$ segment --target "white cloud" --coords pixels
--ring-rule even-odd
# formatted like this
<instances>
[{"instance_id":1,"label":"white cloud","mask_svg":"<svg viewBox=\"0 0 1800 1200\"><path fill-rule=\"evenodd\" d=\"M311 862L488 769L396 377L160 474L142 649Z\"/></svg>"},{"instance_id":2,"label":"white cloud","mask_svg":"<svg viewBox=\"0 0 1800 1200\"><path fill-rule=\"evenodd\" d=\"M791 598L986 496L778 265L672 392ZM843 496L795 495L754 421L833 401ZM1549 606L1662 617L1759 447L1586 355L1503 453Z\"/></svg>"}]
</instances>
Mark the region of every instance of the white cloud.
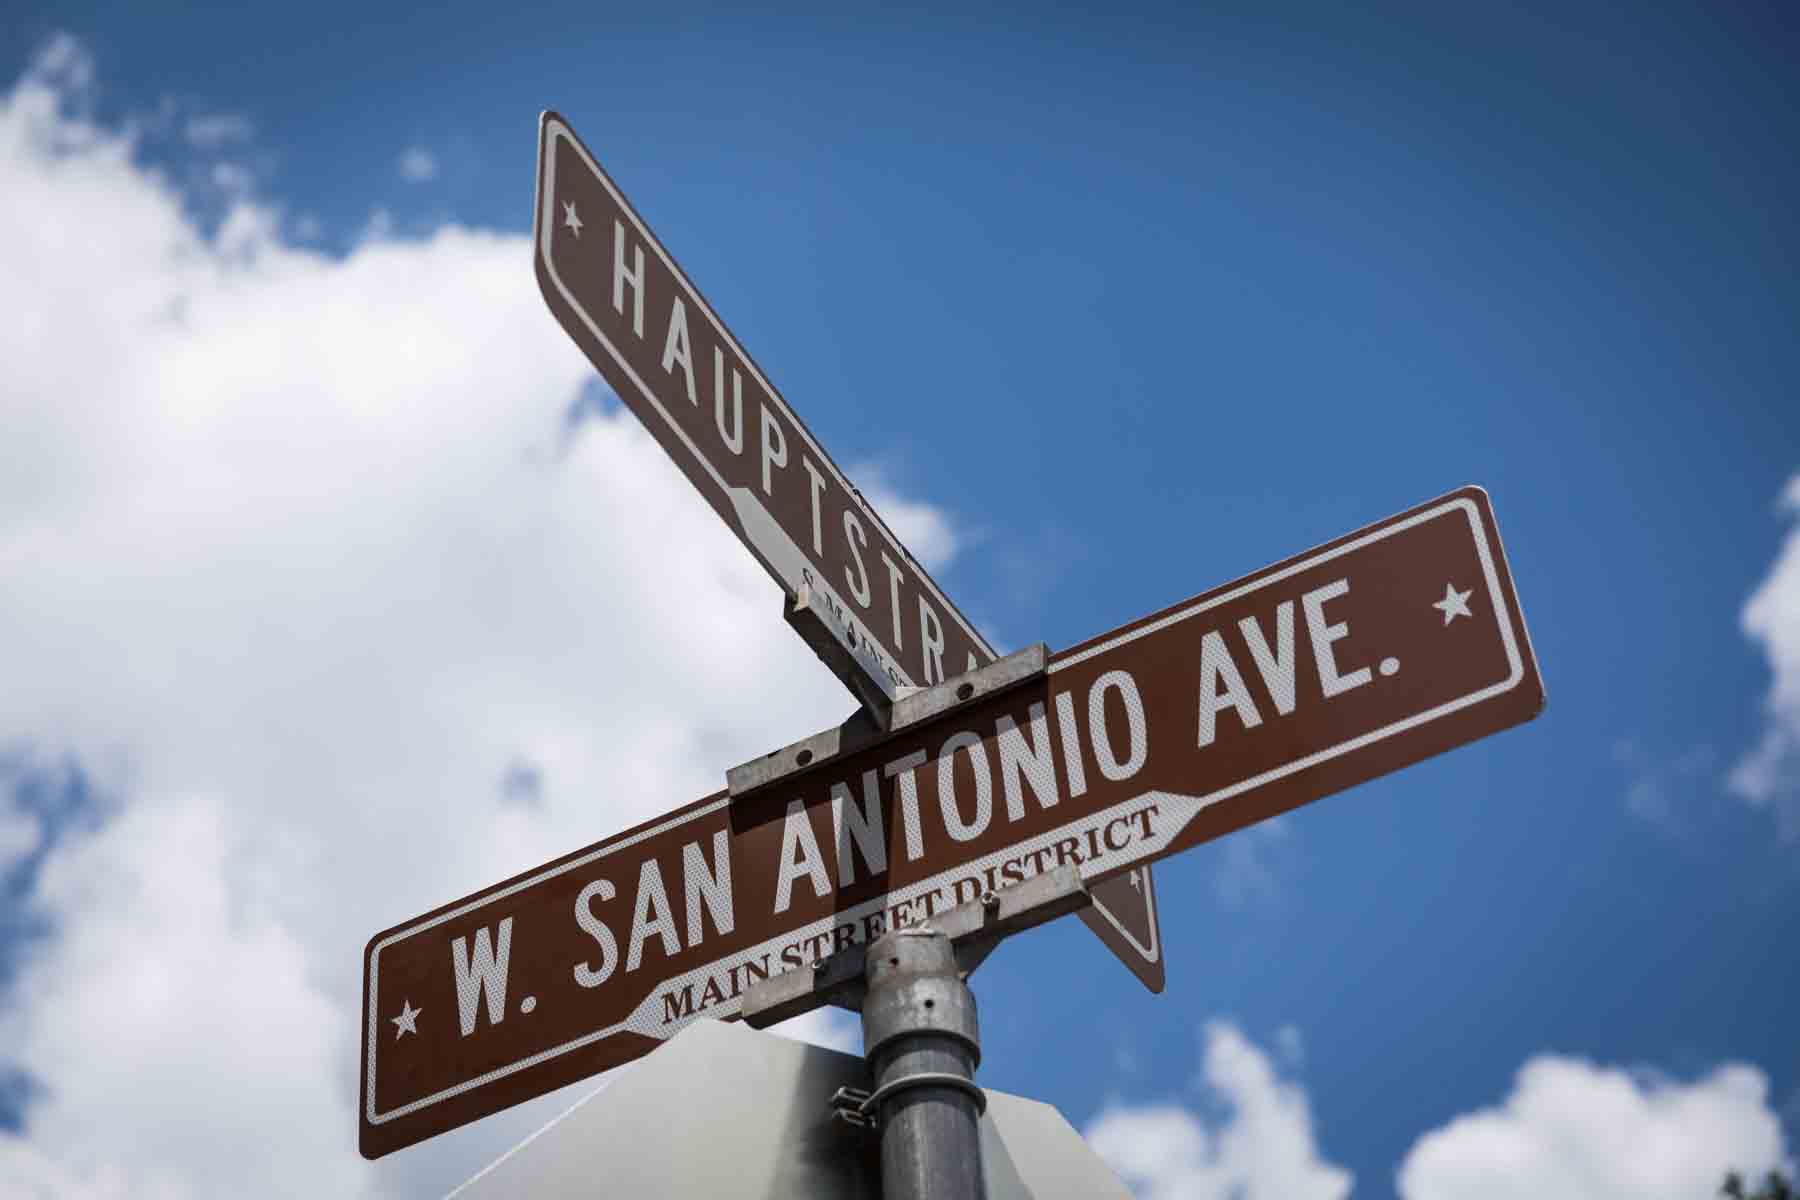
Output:
<instances>
[{"instance_id":1,"label":"white cloud","mask_svg":"<svg viewBox=\"0 0 1800 1200\"><path fill-rule=\"evenodd\" d=\"M774 614L772 585L629 414L594 417L566 438L560 423L591 370L542 307L523 238L448 227L423 240L373 238L340 261L284 242L273 212L240 194L210 238L185 215L182 195L134 163L128 137L70 115L67 88L92 77L79 44L58 39L0 104L0 262L0 444L25 448L0 475L1 744L79 760L117 815L96 828L63 832L24 903L58 931L25 947L0 1015L0 1054L41 1083L21 1137L0 1133L0 1176L45 1196L242 1194L373 1195L441 1193L569 1102L554 1095L369 1166L354 1151L359 950L375 930L720 787L723 768L840 720L848 700ZM819 1015L793 1029L844 1045L855 1030L842 1016ZM532 765L534 803L506 802L502 782L516 762Z\"/></svg>"},{"instance_id":2,"label":"white cloud","mask_svg":"<svg viewBox=\"0 0 1800 1200\"><path fill-rule=\"evenodd\" d=\"M1742 1065L1725 1065L1690 1084L1603 1067L1582 1060L1545 1055L1530 1059L1517 1074L1512 1091L1499 1106L1463 1115L1417 1139L1397 1171L1398 1190L1405 1200L1480 1200L1527 1197L1537 1200L1685 1200L1714 1195L1728 1168L1758 1177L1785 1159L1780 1122L1768 1106L1768 1081L1761 1071Z\"/></svg>"},{"instance_id":3,"label":"white cloud","mask_svg":"<svg viewBox=\"0 0 1800 1200\"><path fill-rule=\"evenodd\" d=\"M27 1067L51 1089L52 1099L31 1111L31 1140L83 1168L129 1163L133 1190L198 1184L195 1190L217 1194L232 1177L303 1178L328 1195L353 1193L363 1170L343 1152L344 1131L322 1120L288 1120L274 1137L270 1117L328 1113L340 1105L334 1062L351 1038L349 1012L323 994L300 944L231 856L266 852L233 824L223 799L194 797L174 803L133 806L102 833L51 859L41 878L36 901L59 918L58 942L25 974L15 996L25 1039ZM109 1090L81 1086L110 1079Z\"/></svg>"},{"instance_id":4,"label":"white cloud","mask_svg":"<svg viewBox=\"0 0 1800 1200\"><path fill-rule=\"evenodd\" d=\"M233 199L244 196L253 190L255 181L254 176L250 169L242 164L227 162L213 163L210 176L213 185Z\"/></svg>"},{"instance_id":5,"label":"white cloud","mask_svg":"<svg viewBox=\"0 0 1800 1200\"><path fill-rule=\"evenodd\" d=\"M187 141L196 148L204 150L214 150L227 145L248 140L253 132L253 126L245 115L233 113L215 113L190 116L185 124L184 131Z\"/></svg>"},{"instance_id":6,"label":"white cloud","mask_svg":"<svg viewBox=\"0 0 1800 1200\"><path fill-rule=\"evenodd\" d=\"M6 1181L8 1200L122 1200L131 1195L123 1172L112 1166L99 1167L85 1174L67 1167L27 1142L0 1134L0 1177Z\"/></svg>"},{"instance_id":7,"label":"white cloud","mask_svg":"<svg viewBox=\"0 0 1800 1200\"><path fill-rule=\"evenodd\" d=\"M943 510L929 504L912 500L899 493L889 482L886 471L877 464L864 462L855 465L845 472L866 501L880 516L903 546L929 571L935 573L948 568L966 540Z\"/></svg>"},{"instance_id":8,"label":"white cloud","mask_svg":"<svg viewBox=\"0 0 1800 1200\"><path fill-rule=\"evenodd\" d=\"M1285 861L1289 826L1283 817L1274 817L1240 831L1225 841L1221 851L1223 857L1215 877L1215 889L1221 903L1230 910L1268 904L1279 898L1281 877L1278 860Z\"/></svg>"},{"instance_id":9,"label":"white cloud","mask_svg":"<svg viewBox=\"0 0 1800 1200\"><path fill-rule=\"evenodd\" d=\"M1800 518L1789 531L1770 573L1752 594L1740 618L1745 634L1763 645L1774 679L1766 704L1766 725L1759 743L1729 774L1729 786L1753 805L1772 811L1779 836L1784 842L1800 838L1800 523ZM1788 481L1782 497L1782 508L1792 519L1800 517L1800 474Z\"/></svg>"},{"instance_id":10,"label":"white cloud","mask_svg":"<svg viewBox=\"0 0 1800 1200\"><path fill-rule=\"evenodd\" d=\"M1211 1098L1224 1103L1230 1115L1212 1126L1188 1108L1171 1103L1134 1106L1111 1104L1083 1131L1086 1139L1142 1200L1341 1200L1350 1193L1352 1173L1323 1159L1315 1140L1308 1101L1299 1084L1280 1078L1269 1056L1228 1023L1210 1022L1204 1028L1203 1081Z\"/></svg>"},{"instance_id":11,"label":"white cloud","mask_svg":"<svg viewBox=\"0 0 1800 1200\"><path fill-rule=\"evenodd\" d=\"M371 212L369 218L357 239L359 244L388 240L395 236L395 223L391 213L386 208L376 207Z\"/></svg>"},{"instance_id":12,"label":"white cloud","mask_svg":"<svg viewBox=\"0 0 1800 1200\"><path fill-rule=\"evenodd\" d=\"M1690 815L1699 782L1715 776L1717 768L1716 756L1710 746L1702 744L1665 759L1645 750L1632 740L1624 739L1614 745L1613 760L1630 775L1626 790L1626 808L1636 817L1672 836L1685 834L1691 827Z\"/></svg>"},{"instance_id":13,"label":"white cloud","mask_svg":"<svg viewBox=\"0 0 1800 1200\"><path fill-rule=\"evenodd\" d=\"M80 40L65 32L58 32L50 37L33 57L27 69L27 80L38 85L56 88L66 96L91 90L95 81L95 66L92 56Z\"/></svg>"},{"instance_id":14,"label":"white cloud","mask_svg":"<svg viewBox=\"0 0 1800 1200\"><path fill-rule=\"evenodd\" d=\"M438 172L438 164L436 158L428 151L419 147L411 147L403 152L398 162L398 170L402 178L410 182L425 182L435 178Z\"/></svg>"},{"instance_id":15,"label":"white cloud","mask_svg":"<svg viewBox=\"0 0 1800 1200\"><path fill-rule=\"evenodd\" d=\"M1283 1025L1276 1030L1275 1038L1276 1046L1283 1061L1291 1067L1298 1067L1304 1063L1305 1054L1303 1037L1298 1027L1290 1023Z\"/></svg>"},{"instance_id":16,"label":"white cloud","mask_svg":"<svg viewBox=\"0 0 1800 1200\"><path fill-rule=\"evenodd\" d=\"M13 867L38 849L42 840L42 824L37 816L19 807L11 796L0 800L0 880Z\"/></svg>"}]
</instances>

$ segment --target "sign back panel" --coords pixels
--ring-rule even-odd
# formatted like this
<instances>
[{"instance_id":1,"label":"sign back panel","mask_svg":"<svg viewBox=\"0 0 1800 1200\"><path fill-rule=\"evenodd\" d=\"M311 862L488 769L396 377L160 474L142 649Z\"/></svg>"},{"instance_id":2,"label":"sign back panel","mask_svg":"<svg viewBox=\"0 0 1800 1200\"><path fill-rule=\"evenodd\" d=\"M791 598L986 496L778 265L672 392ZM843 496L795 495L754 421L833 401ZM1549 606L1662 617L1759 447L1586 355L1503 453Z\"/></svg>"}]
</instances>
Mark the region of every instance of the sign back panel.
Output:
<instances>
[{"instance_id":1,"label":"sign back panel","mask_svg":"<svg viewBox=\"0 0 1800 1200\"><path fill-rule=\"evenodd\" d=\"M1536 716L1544 703L1541 683L1485 492L1468 487L1054 655L1045 675L733 803L724 791L379 934L366 947L361 1150L374 1157L643 1054L696 1018L734 1018L750 982L795 968L1053 867L1073 863L1090 885Z\"/></svg>"}]
</instances>

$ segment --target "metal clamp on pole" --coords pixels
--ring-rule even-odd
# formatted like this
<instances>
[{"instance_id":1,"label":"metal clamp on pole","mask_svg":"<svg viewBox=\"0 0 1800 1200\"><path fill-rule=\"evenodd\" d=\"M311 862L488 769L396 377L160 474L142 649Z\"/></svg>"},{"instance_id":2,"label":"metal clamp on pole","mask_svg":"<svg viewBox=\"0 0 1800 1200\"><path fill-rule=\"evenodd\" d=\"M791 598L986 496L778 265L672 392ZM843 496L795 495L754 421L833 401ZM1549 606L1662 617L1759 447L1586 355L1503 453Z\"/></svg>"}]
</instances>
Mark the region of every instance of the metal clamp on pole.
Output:
<instances>
[{"instance_id":1,"label":"metal clamp on pole","mask_svg":"<svg viewBox=\"0 0 1800 1200\"><path fill-rule=\"evenodd\" d=\"M895 1081L873 1092L853 1087L840 1087L831 1096L831 1106L835 1117L857 1128L870 1131L878 1129L877 1113L883 1100L909 1087L928 1085L950 1086L968 1092L977 1104L978 1112L985 1113L987 1106L987 1093L971 1080L955 1074L938 1072L920 1072Z\"/></svg>"},{"instance_id":2,"label":"metal clamp on pole","mask_svg":"<svg viewBox=\"0 0 1800 1200\"><path fill-rule=\"evenodd\" d=\"M890 1081L866 1096L859 1105L864 1116L872 1116L879 1112L883 1101L908 1089L924 1086L944 1086L967 1092L975 1102L978 1113L986 1112L987 1100L985 1091L970 1079L954 1073L925 1071L912 1074Z\"/></svg>"}]
</instances>

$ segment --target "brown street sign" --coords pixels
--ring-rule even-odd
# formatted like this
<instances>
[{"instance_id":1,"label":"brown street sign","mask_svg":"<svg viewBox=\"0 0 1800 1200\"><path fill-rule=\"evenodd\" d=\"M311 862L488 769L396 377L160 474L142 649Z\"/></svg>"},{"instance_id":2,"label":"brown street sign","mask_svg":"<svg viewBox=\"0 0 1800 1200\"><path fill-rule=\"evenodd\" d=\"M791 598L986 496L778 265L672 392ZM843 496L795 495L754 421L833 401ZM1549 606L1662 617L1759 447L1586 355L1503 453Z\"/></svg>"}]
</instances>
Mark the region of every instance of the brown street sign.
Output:
<instances>
[{"instance_id":1,"label":"brown street sign","mask_svg":"<svg viewBox=\"0 0 1800 1200\"><path fill-rule=\"evenodd\" d=\"M994 660L994 652L846 478L563 119L548 111L541 117L534 245L536 275L549 308L627 407L640 419L701 494L791 598L808 589L818 597L826 628L893 701L904 687L927 686Z\"/></svg>"},{"instance_id":2,"label":"brown street sign","mask_svg":"<svg viewBox=\"0 0 1800 1200\"><path fill-rule=\"evenodd\" d=\"M1093 904L1078 911L1077 916L1152 993L1161 994L1165 983L1165 969L1151 868L1147 864L1090 885Z\"/></svg>"},{"instance_id":3,"label":"brown street sign","mask_svg":"<svg viewBox=\"0 0 1800 1200\"><path fill-rule=\"evenodd\" d=\"M1513 725L1538 714L1544 694L1486 494L1468 487L1051 656L1046 673L736 800L724 791L374 936L366 947L360 1148L371 1158L642 1055L694 1019L736 1017L747 986L1058 866L1072 863L1090 885Z\"/></svg>"}]
</instances>

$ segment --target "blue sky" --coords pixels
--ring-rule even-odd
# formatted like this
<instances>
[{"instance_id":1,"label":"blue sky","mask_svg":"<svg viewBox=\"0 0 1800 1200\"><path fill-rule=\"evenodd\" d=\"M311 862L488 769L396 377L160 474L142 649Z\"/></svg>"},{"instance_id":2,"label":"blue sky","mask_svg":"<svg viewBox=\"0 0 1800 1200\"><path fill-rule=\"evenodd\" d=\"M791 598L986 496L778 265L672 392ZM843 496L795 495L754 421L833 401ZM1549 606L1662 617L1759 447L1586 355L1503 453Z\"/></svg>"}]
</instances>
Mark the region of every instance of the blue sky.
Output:
<instances>
[{"instance_id":1,"label":"blue sky","mask_svg":"<svg viewBox=\"0 0 1800 1200\"><path fill-rule=\"evenodd\" d=\"M1800 469L1794 16L1778 5L1497 8L1266 6L1043 12L656 13L570 5L458 6L373 21L366 6L152 8L72 2L15 12L0 43L0 81L18 80L60 31L80 39L96 79L83 101L100 129L144 125L133 168L160 170L206 237L251 196L271 218L269 238L346 264L375 245L424 245L448 226L517 236L529 230L538 110L563 112L836 459L941 514L956 536L938 580L1002 644L1069 644L1467 482L1490 491L1549 695L1540 720L1189 853L1158 868L1169 985L1150 997L1071 921L1010 943L979 976L987 1084L1056 1103L1079 1128L1112 1106L1176 1102L1218 1120L1197 1080L1203 1021L1227 1020L1305 1092L1320 1154L1354 1173L1356 1196L1395 1196L1395 1169L1423 1132L1506 1098L1522 1063L1551 1053L1695 1082L1727 1062L1763 1071L1790 1150L1800 1139L1800 1050L1791 1013L1800 982L1800 853L1793 774L1757 805L1727 781L1779 721L1772 652L1739 624L1792 527L1778 501ZM59 936L45 864L89 827L62 816L5 877L0 973L15 1020L34 1037L25 957ZM27 703L4 711L5 783L21 795L114 737L132 761L154 761L154 746ZM681 686L717 690L677 747L679 787L720 776L744 733L728 710L767 704L744 668L717 684L697 665ZM34 1135L29 1070L0 1047L0 1100L10 1127ZM763 714L769 747L811 732L836 701L810 683L793 716ZM413 896L356 882L370 905L343 923L365 934L410 914ZM626 823L598 804L559 829L571 850ZM493 347L492 388L545 372ZM447 870L426 907L493 880ZM659 487L679 484L646 441L638 449ZM587 567L605 578L652 569L628 557ZM370 359L372 379L408 368L399 349ZM609 625L588 638L645 641L645 631ZM775 632L775 594L745 584Z\"/></svg>"}]
</instances>

